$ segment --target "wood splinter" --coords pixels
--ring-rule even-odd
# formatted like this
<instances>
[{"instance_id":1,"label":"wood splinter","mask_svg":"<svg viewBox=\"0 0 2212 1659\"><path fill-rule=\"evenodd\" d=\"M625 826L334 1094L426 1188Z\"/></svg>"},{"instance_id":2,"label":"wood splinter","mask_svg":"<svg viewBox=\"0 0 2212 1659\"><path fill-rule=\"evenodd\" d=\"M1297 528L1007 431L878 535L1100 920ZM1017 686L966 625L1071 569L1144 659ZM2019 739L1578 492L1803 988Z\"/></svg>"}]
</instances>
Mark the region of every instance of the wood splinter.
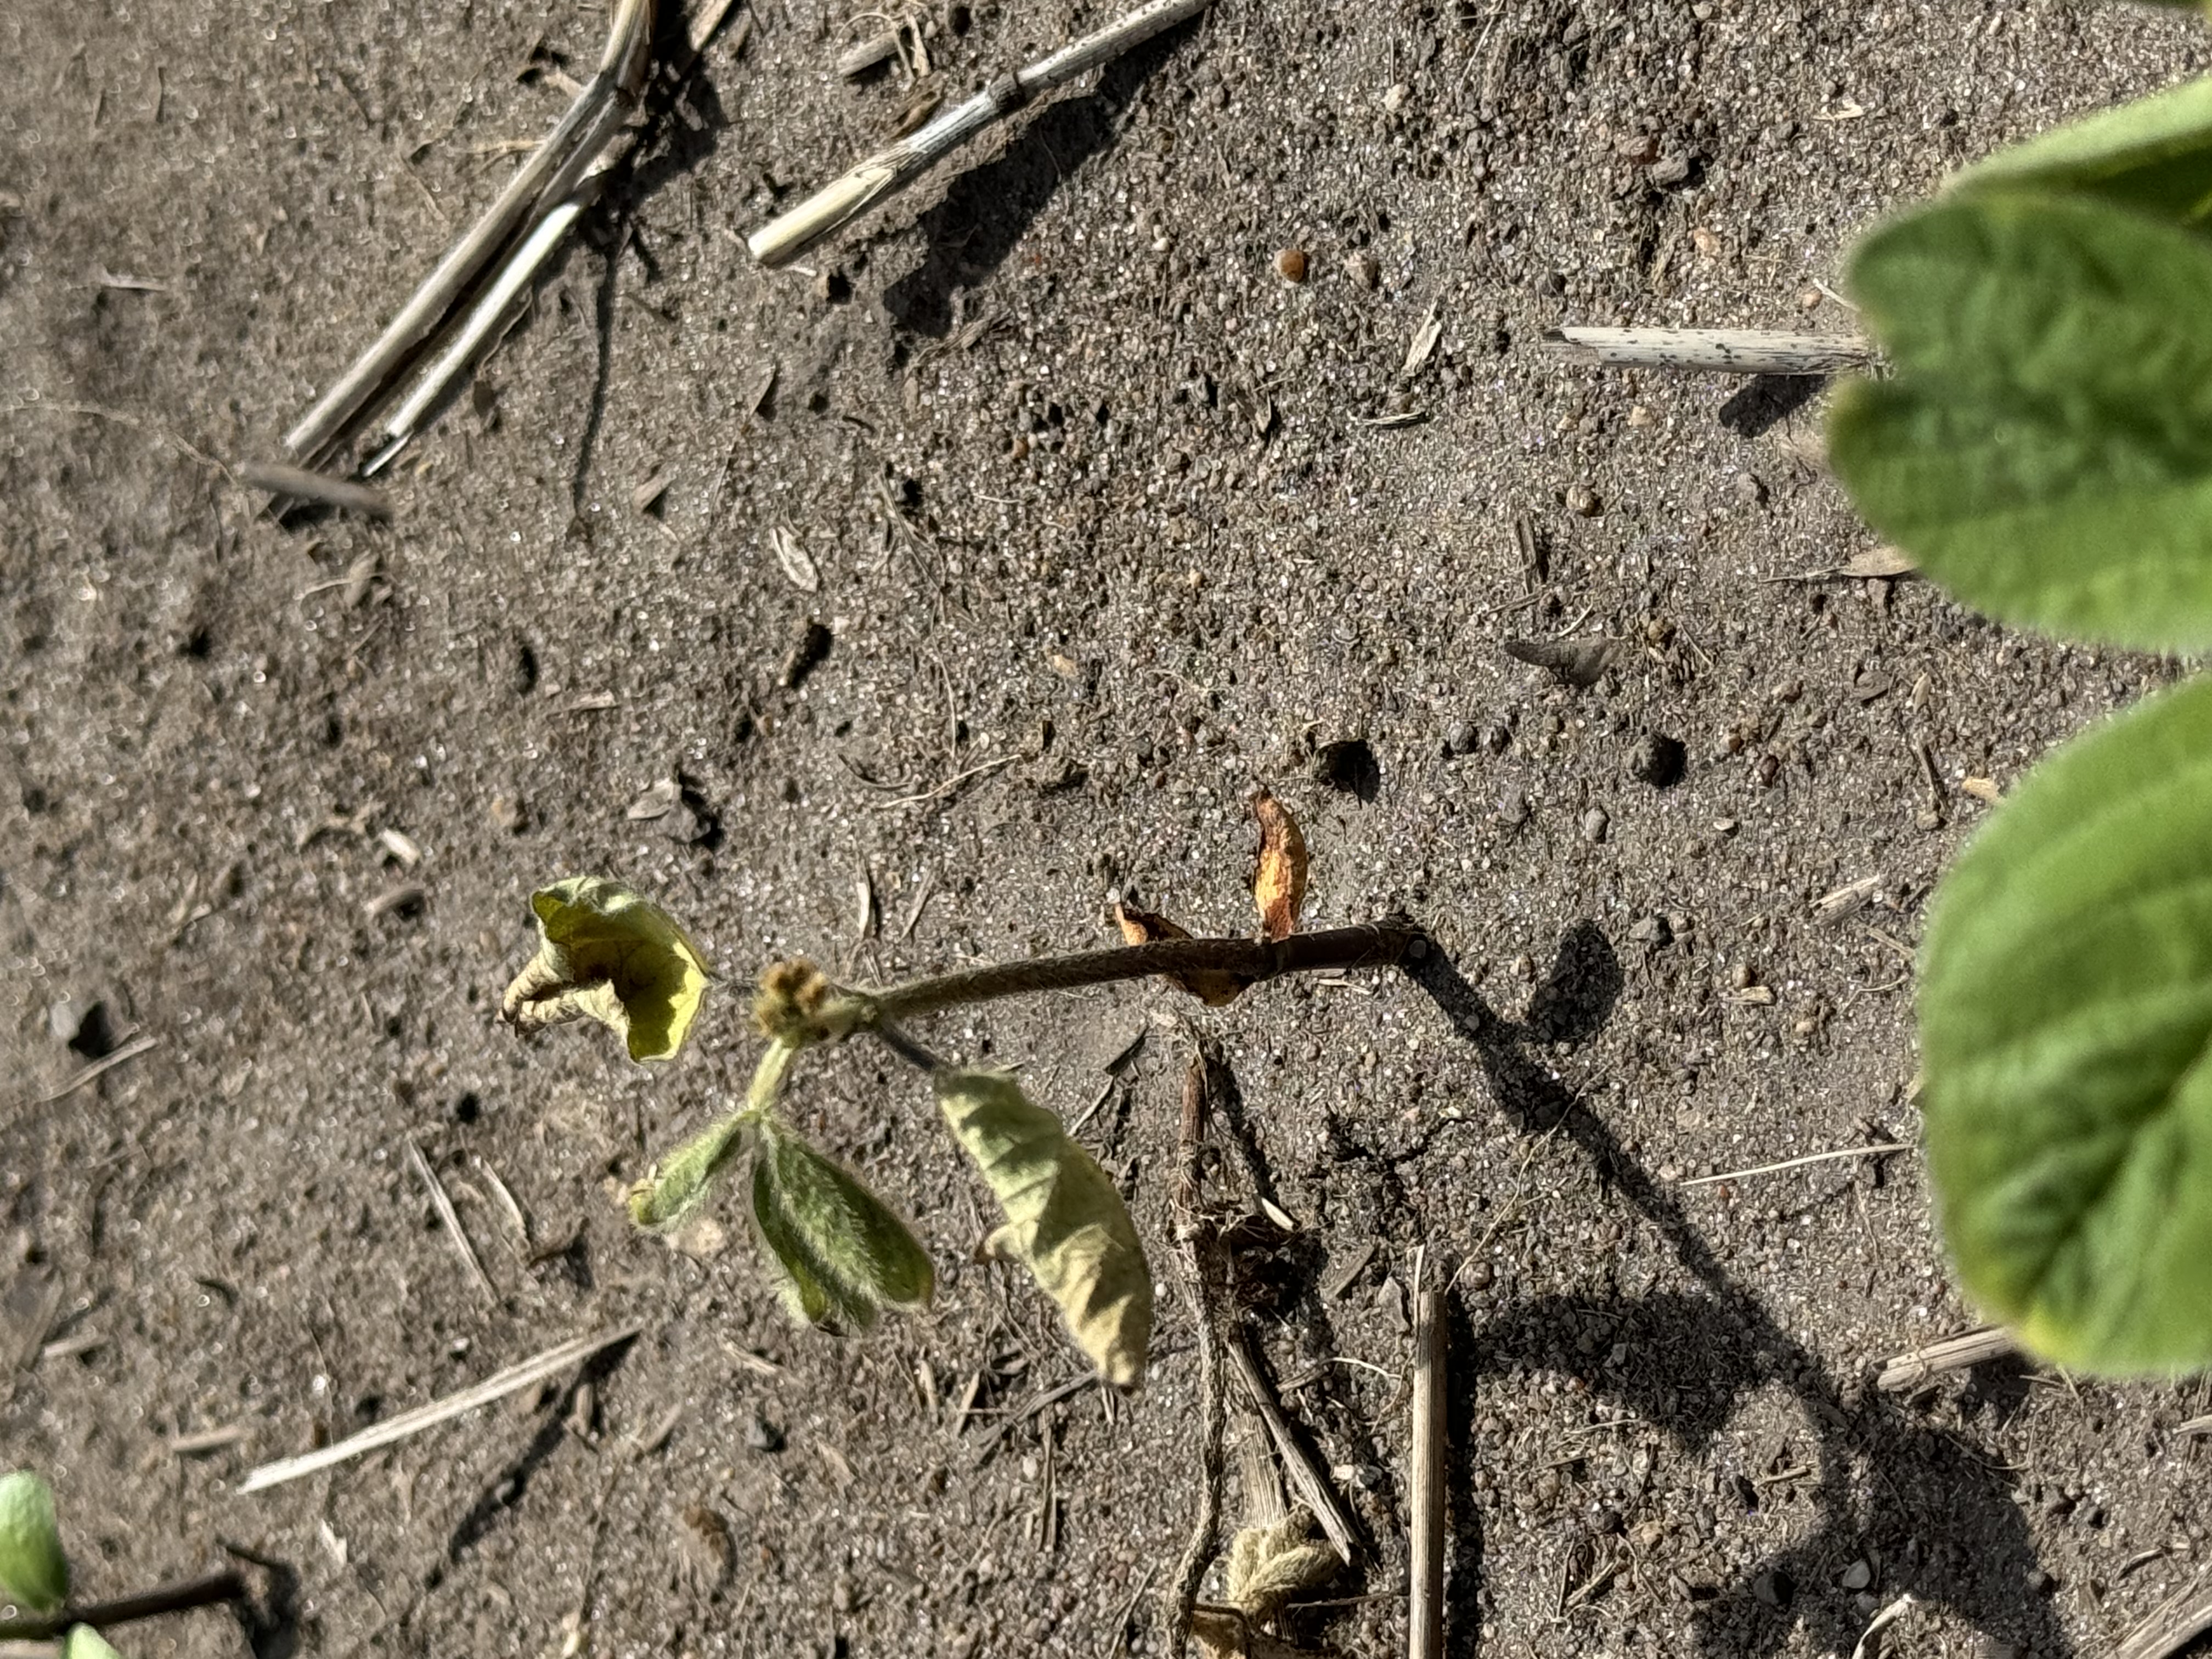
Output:
<instances>
[{"instance_id":1,"label":"wood splinter","mask_svg":"<svg viewBox=\"0 0 2212 1659\"><path fill-rule=\"evenodd\" d=\"M1869 366L1877 356L1872 342L1861 337L1750 330L1592 327L1577 326L1547 330L1545 343L1566 348L1575 358L1601 368L1656 369L1756 375L1825 375Z\"/></svg>"}]
</instances>

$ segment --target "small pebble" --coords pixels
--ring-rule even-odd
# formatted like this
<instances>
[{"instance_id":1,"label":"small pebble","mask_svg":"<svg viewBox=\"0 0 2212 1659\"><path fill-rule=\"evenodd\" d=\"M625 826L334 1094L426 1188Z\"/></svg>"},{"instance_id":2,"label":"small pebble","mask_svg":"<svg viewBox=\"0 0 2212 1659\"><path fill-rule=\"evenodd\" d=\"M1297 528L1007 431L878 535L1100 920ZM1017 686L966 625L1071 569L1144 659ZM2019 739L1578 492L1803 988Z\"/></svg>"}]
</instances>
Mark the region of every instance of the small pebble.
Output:
<instances>
[{"instance_id":1,"label":"small pebble","mask_svg":"<svg viewBox=\"0 0 2212 1659\"><path fill-rule=\"evenodd\" d=\"M1632 428L1648 428L1655 423L1656 417L1647 406L1638 404L1632 407L1626 417L1626 424Z\"/></svg>"},{"instance_id":2,"label":"small pebble","mask_svg":"<svg viewBox=\"0 0 2212 1659\"><path fill-rule=\"evenodd\" d=\"M754 1450L773 1453L781 1449L785 1443L782 1432L756 1413L749 1419L744 1430L744 1443Z\"/></svg>"},{"instance_id":3,"label":"small pebble","mask_svg":"<svg viewBox=\"0 0 2212 1659\"><path fill-rule=\"evenodd\" d=\"M1388 112L1395 112L1403 107L1409 97L1411 89L1408 83L1401 82L1394 84L1386 90L1382 100L1384 109Z\"/></svg>"},{"instance_id":4,"label":"small pebble","mask_svg":"<svg viewBox=\"0 0 2212 1659\"><path fill-rule=\"evenodd\" d=\"M1376 259L1364 252L1352 253L1346 261L1345 268L1347 274L1358 286L1371 291L1378 287L1380 277L1379 265Z\"/></svg>"},{"instance_id":5,"label":"small pebble","mask_svg":"<svg viewBox=\"0 0 2212 1659\"><path fill-rule=\"evenodd\" d=\"M1501 822L1510 827L1517 827L1527 823L1530 816L1530 811L1525 793L1516 789L1509 789L1501 796L1498 814Z\"/></svg>"},{"instance_id":6,"label":"small pebble","mask_svg":"<svg viewBox=\"0 0 2212 1659\"><path fill-rule=\"evenodd\" d=\"M1607 839L1609 824L1608 815L1602 807L1592 807L1583 815L1580 826L1583 838L1590 844L1601 844Z\"/></svg>"},{"instance_id":7,"label":"small pebble","mask_svg":"<svg viewBox=\"0 0 2212 1659\"><path fill-rule=\"evenodd\" d=\"M1600 500L1594 489L1588 483L1577 483L1568 487L1563 497L1564 503L1570 511L1579 516L1595 517L1601 510Z\"/></svg>"},{"instance_id":8,"label":"small pebble","mask_svg":"<svg viewBox=\"0 0 2212 1659\"><path fill-rule=\"evenodd\" d=\"M1477 732L1470 722L1461 720L1454 723L1448 728L1444 738L1445 751L1449 755L1459 756L1472 752L1477 744Z\"/></svg>"},{"instance_id":9,"label":"small pebble","mask_svg":"<svg viewBox=\"0 0 2212 1659\"><path fill-rule=\"evenodd\" d=\"M1672 941L1673 932L1666 918L1655 914L1644 916L1632 925L1629 930L1629 937L1633 940L1662 947Z\"/></svg>"},{"instance_id":10,"label":"small pebble","mask_svg":"<svg viewBox=\"0 0 2212 1659\"><path fill-rule=\"evenodd\" d=\"M1616 141L1616 150L1621 158L1637 166L1647 166L1658 159L1659 145L1656 136L1647 133L1630 134Z\"/></svg>"},{"instance_id":11,"label":"small pebble","mask_svg":"<svg viewBox=\"0 0 2212 1659\"><path fill-rule=\"evenodd\" d=\"M1306 253L1301 249L1287 248L1279 252L1275 257L1275 267L1279 276L1286 282L1295 284L1303 283L1307 278L1308 258Z\"/></svg>"},{"instance_id":12,"label":"small pebble","mask_svg":"<svg viewBox=\"0 0 2212 1659\"><path fill-rule=\"evenodd\" d=\"M1848 1590L1856 1591L1868 1589L1873 1582L1873 1570L1867 1561L1862 1559L1854 1562L1845 1569L1839 1581L1842 1587Z\"/></svg>"},{"instance_id":13,"label":"small pebble","mask_svg":"<svg viewBox=\"0 0 2212 1659\"><path fill-rule=\"evenodd\" d=\"M1678 153L1662 159L1651 166L1647 175L1654 185L1662 188L1669 188L1688 182L1693 167L1693 160L1687 153Z\"/></svg>"},{"instance_id":14,"label":"small pebble","mask_svg":"<svg viewBox=\"0 0 2212 1659\"><path fill-rule=\"evenodd\" d=\"M1746 472L1738 475L1734 484L1735 492L1739 498L1752 505L1763 505L1768 499L1768 488L1755 474Z\"/></svg>"}]
</instances>

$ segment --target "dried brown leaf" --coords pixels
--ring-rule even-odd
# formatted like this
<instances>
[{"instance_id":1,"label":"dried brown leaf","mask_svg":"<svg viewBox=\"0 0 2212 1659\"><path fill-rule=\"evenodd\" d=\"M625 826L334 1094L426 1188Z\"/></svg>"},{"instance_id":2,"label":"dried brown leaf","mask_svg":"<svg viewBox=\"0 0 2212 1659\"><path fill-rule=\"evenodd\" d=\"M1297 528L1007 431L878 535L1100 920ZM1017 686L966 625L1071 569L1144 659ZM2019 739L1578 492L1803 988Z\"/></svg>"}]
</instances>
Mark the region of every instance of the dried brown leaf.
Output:
<instances>
[{"instance_id":1,"label":"dried brown leaf","mask_svg":"<svg viewBox=\"0 0 2212 1659\"><path fill-rule=\"evenodd\" d=\"M1893 578L1909 575L1916 572L1917 565L1911 556L1894 546L1881 545L1851 555L1839 568L1839 574L1850 578Z\"/></svg>"},{"instance_id":2,"label":"dried brown leaf","mask_svg":"<svg viewBox=\"0 0 2212 1659\"><path fill-rule=\"evenodd\" d=\"M1188 932L1165 917L1116 902L1114 916L1126 943L1133 945L1192 938ZM1249 983L1237 975L1218 972L1200 972L1185 975L1161 975L1164 978L1209 1006L1220 1006L1235 1000Z\"/></svg>"},{"instance_id":3,"label":"dried brown leaf","mask_svg":"<svg viewBox=\"0 0 2212 1659\"><path fill-rule=\"evenodd\" d=\"M1263 938L1274 942L1286 938L1296 931L1307 886L1309 855L1303 833L1289 811L1264 788L1253 797L1252 810L1261 830L1261 845L1253 890L1255 902L1261 917Z\"/></svg>"}]
</instances>

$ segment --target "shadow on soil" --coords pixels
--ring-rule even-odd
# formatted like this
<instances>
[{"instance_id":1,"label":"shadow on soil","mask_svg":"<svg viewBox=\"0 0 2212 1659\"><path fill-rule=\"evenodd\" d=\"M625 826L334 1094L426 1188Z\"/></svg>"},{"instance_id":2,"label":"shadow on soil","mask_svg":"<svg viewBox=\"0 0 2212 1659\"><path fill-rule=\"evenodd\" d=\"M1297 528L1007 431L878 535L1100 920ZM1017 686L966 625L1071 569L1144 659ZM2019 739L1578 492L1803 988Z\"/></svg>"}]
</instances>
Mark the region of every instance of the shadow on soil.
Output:
<instances>
[{"instance_id":1,"label":"shadow on soil","mask_svg":"<svg viewBox=\"0 0 2212 1659\"><path fill-rule=\"evenodd\" d=\"M956 290L971 287L1004 262L1069 174L1087 160L1110 149L1119 135L1121 115L1149 78L1200 26L1195 19L1165 32L1106 66L1093 94L1051 104L1033 119L1000 158L959 175L939 204L923 212L920 222L927 246L921 265L885 290L884 307L900 325L927 337L942 338L953 326L952 297Z\"/></svg>"},{"instance_id":2,"label":"shadow on soil","mask_svg":"<svg viewBox=\"0 0 2212 1659\"><path fill-rule=\"evenodd\" d=\"M1705 1655L1759 1656L1781 1650L1801 1621L1814 1650L1850 1652L1869 1617L1838 1581L1854 1561L1879 1564L1875 1589L1885 1602L1902 1592L1952 1608L1998 1640L2045 1655L2068 1656L2074 1649L2030 1582L2037 1560L2005 1480L1961 1437L1912 1421L1885 1398L1858 1399L1771 1318L1753 1289L1734 1281L1665 1188L1626 1152L1612 1130L1543 1064L1540 1044L1584 1042L1604 1024L1622 988L1622 970L1610 945L1594 924L1580 923L1565 937L1551 974L1521 1023L1500 1018L1433 944L1407 971L1476 1050L1499 1106L1523 1133L1554 1132L1579 1148L1605 1182L1657 1230L1703 1290L1612 1300L1540 1297L1502 1310L1477 1326L1455 1313L1455 1346L1481 1374L1563 1371L1667 1431L1686 1454L1702 1453L1750 1393L1778 1383L1800 1402L1818 1448L1809 1481L1820 1523L1804 1542L1765 1559L1733 1584L1690 1588ZM1454 1581L1453 1653L1477 1651L1482 1523L1469 1468L1453 1471L1458 1567ZM1473 1444L1468 1370L1456 1372L1450 1443ZM1747 1504L1762 1500L1747 1481L1736 1488Z\"/></svg>"}]
</instances>

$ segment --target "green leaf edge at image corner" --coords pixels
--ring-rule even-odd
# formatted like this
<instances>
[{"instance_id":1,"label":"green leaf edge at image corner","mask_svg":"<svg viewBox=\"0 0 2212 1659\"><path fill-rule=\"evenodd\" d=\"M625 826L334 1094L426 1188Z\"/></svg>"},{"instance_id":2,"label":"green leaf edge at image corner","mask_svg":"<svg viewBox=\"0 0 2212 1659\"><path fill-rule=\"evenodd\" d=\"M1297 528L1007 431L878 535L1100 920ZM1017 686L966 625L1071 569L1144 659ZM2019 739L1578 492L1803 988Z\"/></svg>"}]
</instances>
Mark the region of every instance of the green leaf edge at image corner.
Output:
<instances>
[{"instance_id":1,"label":"green leaf edge at image corner","mask_svg":"<svg viewBox=\"0 0 2212 1659\"><path fill-rule=\"evenodd\" d=\"M100 1632L89 1625L79 1624L70 1628L62 1650L61 1659L123 1659L123 1656L106 1640Z\"/></svg>"},{"instance_id":2,"label":"green leaf edge at image corner","mask_svg":"<svg viewBox=\"0 0 2212 1659\"><path fill-rule=\"evenodd\" d=\"M1966 195L1993 190L2054 190L2092 194L2161 217L2188 223L2203 220L2212 209L2212 76L2206 76L2087 116L1996 152L1954 174L1943 185L1946 195Z\"/></svg>"},{"instance_id":3,"label":"green leaf edge at image corner","mask_svg":"<svg viewBox=\"0 0 2212 1659\"><path fill-rule=\"evenodd\" d=\"M1969 846L1938 889L1928 928L1918 993L1926 1151L1946 1241L1966 1292L2034 1352L2106 1376L2169 1375L2212 1365L2212 680L2157 695L2063 745L2028 777Z\"/></svg>"},{"instance_id":4,"label":"green leaf edge at image corner","mask_svg":"<svg viewBox=\"0 0 2212 1659\"><path fill-rule=\"evenodd\" d=\"M67 1600L70 1577L51 1487L42 1478L27 1471L19 1471L0 1477L0 1593L31 1613L43 1615L58 1610Z\"/></svg>"},{"instance_id":5,"label":"green leaf edge at image corner","mask_svg":"<svg viewBox=\"0 0 2212 1659\"><path fill-rule=\"evenodd\" d=\"M1960 600L1997 619L2073 638L2155 651L2212 647L2212 240L2090 198L1991 193L1949 198L1895 220L1863 240L1852 253L1848 277L1868 323L1897 369L1892 380L1849 381L1838 390L1829 421L1830 458L1863 516Z\"/></svg>"}]
</instances>

